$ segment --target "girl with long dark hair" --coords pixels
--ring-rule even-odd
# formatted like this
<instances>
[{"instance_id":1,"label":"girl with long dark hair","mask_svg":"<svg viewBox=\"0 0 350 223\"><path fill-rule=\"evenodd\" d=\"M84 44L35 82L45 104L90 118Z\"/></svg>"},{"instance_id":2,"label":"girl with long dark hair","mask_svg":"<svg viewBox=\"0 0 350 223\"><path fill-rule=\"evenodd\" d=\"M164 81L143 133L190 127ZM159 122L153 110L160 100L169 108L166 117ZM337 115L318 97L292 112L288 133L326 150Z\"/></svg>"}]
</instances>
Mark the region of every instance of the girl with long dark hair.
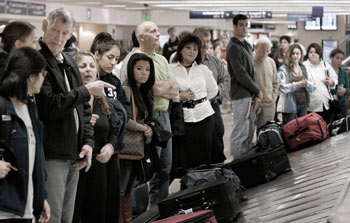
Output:
<instances>
[{"instance_id":1,"label":"girl with long dark hair","mask_svg":"<svg viewBox=\"0 0 350 223\"><path fill-rule=\"evenodd\" d=\"M117 41L113 39L109 33L105 32L101 32L95 37L91 46L90 51L96 57L98 72L98 76L97 78L103 81L114 85L116 89L109 88L105 88L105 95L112 100L119 100L124 107L128 114L128 117L130 117L130 102L126 96L121 84L120 80L113 74L113 70L120 55L120 47ZM120 170L119 163L119 158L117 158L117 170L116 174L118 175L117 179L119 179ZM119 219L119 214L118 212L120 209L120 205L124 203L121 199L121 203L118 202L118 210L115 210ZM119 181L117 187L116 185L115 191L120 191L120 183ZM120 145L114 150L121 150Z\"/></svg>"},{"instance_id":2,"label":"girl with long dark hair","mask_svg":"<svg viewBox=\"0 0 350 223\"><path fill-rule=\"evenodd\" d=\"M144 120L153 117L153 95L152 90L155 80L154 65L152 59L142 53L134 53L128 61L127 68L128 81L123 87L127 96L130 100L134 99L135 105L132 109L136 114L136 121L131 119L129 121L126 128L130 130L143 132L145 139L145 143L148 144L151 142L153 133L151 127L145 124L144 125ZM121 214L119 223L127 223L131 222L132 214L130 194L134 180L139 168L140 161L122 159L124 160L120 160L121 174L121 197L122 195L121 204Z\"/></svg>"}]
</instances>

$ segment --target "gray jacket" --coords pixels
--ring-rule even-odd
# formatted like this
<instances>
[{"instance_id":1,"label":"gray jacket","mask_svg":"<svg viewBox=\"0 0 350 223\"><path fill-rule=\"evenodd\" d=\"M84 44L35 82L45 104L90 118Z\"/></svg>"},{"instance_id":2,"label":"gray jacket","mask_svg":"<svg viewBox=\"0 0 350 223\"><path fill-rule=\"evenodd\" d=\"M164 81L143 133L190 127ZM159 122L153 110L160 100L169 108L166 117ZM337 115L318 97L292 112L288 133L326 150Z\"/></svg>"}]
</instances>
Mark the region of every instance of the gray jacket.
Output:
<instances>
[{"instance_id":1,"label":"gray jacket","mask_svg":"<svg viewBox=\"0 0 350 223\"><path fill-rule=\"evenodd\" d=\"M252 53L252 48L247 41L242 42L236 38L232 37L227 47L227 55L228 71L231 77L231 84L230 95L232 100L237 100L245 98L252 97L259 93L260 89L257 83L256 74L254 70L254 63Z\"/></svg>"},{"instance_id":2,"label":"gray jacket","mask_svg":"<svg viewBox=\"0 0 350 223\"><path fill-rule=\"evenodd\" d=\"M216 80L219 90L219 91L218 95L214 98L211 100L215 100L219 99L222 100L223 95L228 95L229 91L230 83L230 77L227 71L227 69L225 69L224 63L217 58L217 57L206 54L202 62L205 65L212 71L215 80Z\"/></svg>"}]
</instances>

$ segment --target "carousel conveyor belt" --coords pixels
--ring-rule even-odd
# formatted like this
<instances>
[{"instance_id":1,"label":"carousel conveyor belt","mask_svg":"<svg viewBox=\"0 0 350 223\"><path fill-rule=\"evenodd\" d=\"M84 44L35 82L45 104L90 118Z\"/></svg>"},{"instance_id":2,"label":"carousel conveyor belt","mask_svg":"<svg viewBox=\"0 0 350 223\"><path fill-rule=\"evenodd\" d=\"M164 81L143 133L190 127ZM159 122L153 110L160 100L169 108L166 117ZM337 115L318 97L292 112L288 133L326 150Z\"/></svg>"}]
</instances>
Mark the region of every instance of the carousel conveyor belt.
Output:
<instances>
[{"instance_id":1,"label":"carousel conveyor belt","mask_svg":"<svg viewBox=\"0 0 350 223\"><path fill-rule=\"evenodd\" d=\"M274 180L270 182L248 189L245 194L246 200L241 204L242 210L236 222L241 223L245 222L254 223L266 222L267 223L326 223L330 215L336 215L336 212L344 201L348 201L347 209L348 217L350 212L350 191L346 193L349 187L350 165L350 133L345 133L340 135L329 138L321 143L311 147L293 152L288 154L292 170L279 176ZM346 220L350 223L350 219Z\"/></svg>"}]
</instances>

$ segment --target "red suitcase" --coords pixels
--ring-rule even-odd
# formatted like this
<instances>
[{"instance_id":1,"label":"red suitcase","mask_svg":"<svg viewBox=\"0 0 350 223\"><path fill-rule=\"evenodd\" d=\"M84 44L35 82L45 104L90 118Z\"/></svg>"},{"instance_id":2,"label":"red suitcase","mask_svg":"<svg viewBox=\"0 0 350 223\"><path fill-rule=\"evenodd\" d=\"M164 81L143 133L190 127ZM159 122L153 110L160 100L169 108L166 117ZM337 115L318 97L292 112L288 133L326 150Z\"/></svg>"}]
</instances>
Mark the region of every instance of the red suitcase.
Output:
<instances>
[{"instance_id":1,"label":"red suitcase","mask_svg":"<svg viewBox=\"0 0 350 223\"><path fill-rule=\"evenodd\" d=\"M188 214L182 214L169 217L161 220L155 221L153 222L156 223L217 223L216 219L212 210L203 210Z\"/></svg>"},{"instance_id":2,"label":"red suitcase","mask_svg":"<svg viewBox=\"0 0 350 223\"><path fill-rule=\"evenodd\" d=\"M315 144L327 138L327 125L321 116L313 112L306 115L293 120L285 124L283 128L285 139L288 145L290 150L294 150L300 148L304 148Z\"/></svg>"}]
</instances>

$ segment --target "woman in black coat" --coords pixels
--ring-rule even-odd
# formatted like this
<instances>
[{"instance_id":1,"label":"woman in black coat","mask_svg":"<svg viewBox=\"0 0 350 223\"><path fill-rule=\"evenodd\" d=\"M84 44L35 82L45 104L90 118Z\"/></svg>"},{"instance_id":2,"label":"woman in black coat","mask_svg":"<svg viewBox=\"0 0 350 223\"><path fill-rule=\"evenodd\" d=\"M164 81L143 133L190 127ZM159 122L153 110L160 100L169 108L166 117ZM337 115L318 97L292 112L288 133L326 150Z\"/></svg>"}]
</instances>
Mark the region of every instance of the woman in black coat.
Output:
<instances>
[{"instance_id":1,"label":"woman in black coat","mask_svg":"<svg viewBox=\"0 0 350 223\"><path fill-rule=\"evenodd\" d=\"M95 98L92 95L89 102L92 109L92 114L91 123L94 129L94 135L95 145L93 151L92 165L88 173L81 169L78 185L73 222L79 222L83 223L90 222L99 222L103 223L118 222L119 198L119 191L115 188L119 187L118 171L119 173L118 161L118 157L115 153L117 145L117 129L112 123L114 118L111 105L109 103L107 97ZM93 54L86 51L76 53L75 59L79 69L83 83L84 85L94 82L97 78L97 74L98 68L97 63Z\"/></svg>"}]
</instances>

